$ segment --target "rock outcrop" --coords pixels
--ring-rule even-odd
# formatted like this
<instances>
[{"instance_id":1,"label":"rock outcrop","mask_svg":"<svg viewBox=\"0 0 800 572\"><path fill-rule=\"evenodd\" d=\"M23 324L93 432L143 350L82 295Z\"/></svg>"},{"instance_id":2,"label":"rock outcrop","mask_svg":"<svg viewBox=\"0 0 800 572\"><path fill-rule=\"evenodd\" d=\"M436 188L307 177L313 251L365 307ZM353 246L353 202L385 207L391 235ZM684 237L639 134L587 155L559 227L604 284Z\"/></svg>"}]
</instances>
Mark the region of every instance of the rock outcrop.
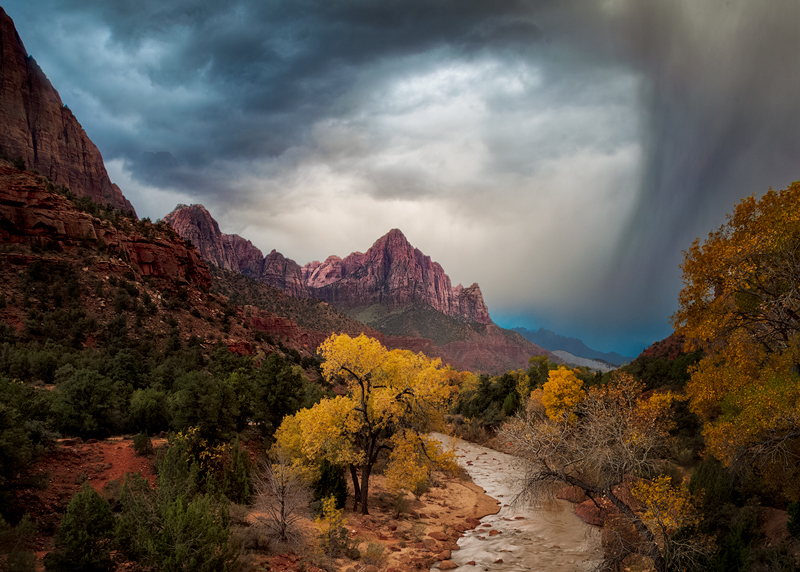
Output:
<instances>
[{"instance_id":1,"label":"rock outcrop","mask_svg":"<svg viewBox=\"0 0 800 572\"><path fill-rule=\"evenodd\" d=\"M427 305L448 316L462 318L467 321L488 324L491 320L478 285L474 284L467 289L460 285L453 287L448 276L440 265L411 245L400 230L394 229L375 242L365 254L356 252L343 259L331 256L323 263L313 262L302 268L307 287L314 288L313 296L344 309L369 306L377 304L390 309L404 307L412 304Z\"/></svg>"},{"instance_id":2,"label":"rock outcrop","mask_svg":"<svg viewBox=\"0 0 800 572\"><path fill-rule=\"evenodd\" d=\"M77 195L90 197L97 203L110 205L121 210L134 212L134 208L117 186L110 181L101 155L70 110L63 104L59 95L33 58L28 55L10 17L0 7L0 126L0 146L4 155L10 159L22 158L26 166L50 178L54 183L66 186Z\"/></svg>"},{"instance_id":3,"label":"rock outcrop","mask_svg":"<svg viewBox=\"0 0 800 572\"><path fill-rule=\"evenodd\" d=\"M249 241L236 234L229 235L220 232L218 224L202 204L179 205L164 218L181 237L191 242L199 251L204 260L226 270L237 272L278 289L298 298L311 297L304 283L301 267L297 263L274 250L265 257L260 250Z\"/></svg>"},{"instance_id":4,"label":"rock outcrop","mask_svg":"<svg viewBox=\"0 0 800 572\"><path fill-rule=\"evenodd\" d=\"M685 337L677 333L672 333L667 338L653 343L640 354L637 359L641 357L659 358L669 360L673 360L680 356L684 351L685 343Z\"/></svg>"},{"instance_id":5,"label":"rock outcrop","mask_svg":"<svg viewBox=\"0 0 800 572\"><path fill-rule=\"evenodd\" d=\"M102 250L108 255L108 260L97 263L120 272L132 270L143 276L168 279L179 284L190 283L208 287L211 281L209 269L194 249L188 248L178 236L166 230L159 230L149 223L128 219L128 223L117 226L77 209L68 198L49 191L42 178L26 171L0 166L0 244L22 244L57 251L91 247ZM149 230L152 236L143 235Z\"/></svg>"}]
</instances>

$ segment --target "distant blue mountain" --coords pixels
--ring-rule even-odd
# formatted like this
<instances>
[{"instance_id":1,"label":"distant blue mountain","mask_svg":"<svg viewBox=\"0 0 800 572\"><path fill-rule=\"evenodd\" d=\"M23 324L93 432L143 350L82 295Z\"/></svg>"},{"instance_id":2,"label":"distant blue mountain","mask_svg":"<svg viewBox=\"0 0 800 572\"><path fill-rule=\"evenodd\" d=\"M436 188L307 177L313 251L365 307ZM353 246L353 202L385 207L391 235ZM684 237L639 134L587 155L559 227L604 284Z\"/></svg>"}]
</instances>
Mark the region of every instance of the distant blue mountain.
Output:
<instances>
[{"instance_id":1,"label":"distant blue mountain","mask_svg":"<svg viewBox=\"0 0 800 572\"><path fill-rule=\"evenodd\" d=\"M614 352L606 353L594 350L586 346L581 340L574 338L562 336L551 331L541 328L537 331L531 331L520 327L511 329L521 334L524 338L541 347L550 351L563 350L579 357L602 360L617 366L633 361L634 357L624 356Z\"/></svg>"}]
</instances>

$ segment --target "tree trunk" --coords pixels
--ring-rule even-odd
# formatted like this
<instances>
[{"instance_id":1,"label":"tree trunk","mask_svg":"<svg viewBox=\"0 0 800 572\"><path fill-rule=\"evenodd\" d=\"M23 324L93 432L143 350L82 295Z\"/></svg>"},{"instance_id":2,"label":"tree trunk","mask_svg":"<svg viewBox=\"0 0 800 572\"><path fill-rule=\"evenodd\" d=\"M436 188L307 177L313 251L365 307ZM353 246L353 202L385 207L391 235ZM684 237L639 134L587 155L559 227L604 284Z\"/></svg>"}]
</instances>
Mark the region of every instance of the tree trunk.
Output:
<instances>
[{"instance_id":1,"label":"tree trunk","mask_svg":"<svg viewBox=\"0 0 800 572\"><path fill-rule=\"evenodd\" d=\"M361 484L360 488L361 498L361 514L368 515L368 501L369 479L371 468L372 467L366 464L361 466Z\"/></svg>"},{"instance_id":2,"label":"tree trunk","mask_svg":"<svg viewBox=\"0 0 800 572\"><path fill-rule=\"evenodd\" d=\"M357 470L354 464L350 464L350 470L354 491L354 498L353 511L357 511L361 496L360 488L359 484Z\"/></svg>"}]
</instances>

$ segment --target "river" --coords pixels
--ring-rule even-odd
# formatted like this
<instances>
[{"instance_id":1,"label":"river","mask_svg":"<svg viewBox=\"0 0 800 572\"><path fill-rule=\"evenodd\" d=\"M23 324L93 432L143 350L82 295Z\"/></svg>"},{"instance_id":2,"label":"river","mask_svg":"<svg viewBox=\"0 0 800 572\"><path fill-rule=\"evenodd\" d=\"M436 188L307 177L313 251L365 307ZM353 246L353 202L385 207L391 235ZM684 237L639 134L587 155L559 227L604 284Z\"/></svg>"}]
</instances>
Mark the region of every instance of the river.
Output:
<instances>
[{"instance_id":1,"label":"river","mask_svg":"<svg viewBox=\"0 0 800 572\"><path fill-rule=\"evenodd\" d=\"M501 510L496 514L482 518L480 526L467 532L458 542L460 550L452 552L451 561L459 566L457 570L474 572L479 570L504 571L569 572L592 570L602 559L599 529L584 523L573 512L571 503L561 500L554 501L544 508L537 508L512 504L518 490L521 469L515 457L455 438L455 448L459 463L468 472L475 483L483 488L487 494L501 503ZM447 444L452 438L442 435L435 436ZM439 570L438 562L431 570Z\"/></svg>"}]
</instances>

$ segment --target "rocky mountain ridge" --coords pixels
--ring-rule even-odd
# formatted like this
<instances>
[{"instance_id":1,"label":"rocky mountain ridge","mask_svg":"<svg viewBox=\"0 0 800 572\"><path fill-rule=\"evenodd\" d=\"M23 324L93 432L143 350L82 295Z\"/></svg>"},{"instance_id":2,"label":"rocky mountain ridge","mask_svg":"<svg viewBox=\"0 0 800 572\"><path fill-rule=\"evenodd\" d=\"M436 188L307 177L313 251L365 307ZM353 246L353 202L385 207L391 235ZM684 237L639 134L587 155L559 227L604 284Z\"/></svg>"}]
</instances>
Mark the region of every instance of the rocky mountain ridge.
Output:
<instances>
[{"instance_id":1,"label":"rocky mountain ridge","mask_svg":"<svg viewBox=\"0 0 800 572\"><path fill-rule=\"evenodd\" d=\"M47 177L56 184L66 186L77 195L90 197L97 203L110 205L120 210L135 212L133 206L123 195L119 187L111 182L99 151L89 138L71 111L63 103L59 95L34 59L27 53L11 19L0 7L0 123L3 127L0 133L1 154L10 159L21 159L26 166Z\"/></svg>"},{"instance_id":2,"label":"rocky mountain ridge","mask_svg":"<svg viewBox=\"0 0 800 572\"><path fill-rule=\"evenodd\" d=\"M240 273L300 298L317 298L346 311L377 305L391 310L413 304L430 306L444 315L482 324L490 324L491 319L477 283L465 288L461 284L454 286L440 265L411 245L400 230L394 229L376 241L365 253L355 252L344 258L332 255L322 262L314 261L302 266L274 250L265 256L249 241L237 235L224 234L208 211L201 205L179 205L164 218L184 238L196 246L204 259L224 269Z\"/></svg>"},{"instance_id":3,"label":"rocky mountain ridge","mask_svg":"<svg viewBox=\"0 0 800 572\"><path fill-rule=\"evenodd\" d=\"M478 285L453 287L442 267L411 245L400 230L394 229L376 241L365 253L355 252L345 257L331 256L322 262L315 261L302 266L274 250L265 256L249 241L239 236L222 233L218 224L203 205L178 205L165 219L179 235L196 246L206 261L222 269L254 280L264 287L272 287L301 301L320 300L358 320L388 347L408 349L441 359L456 368L495 374L518 368L527 368L530 356L543 354L560 364L560 358L523 338L518 333L502 329L492 322ZM211 289L219 289L242 304L258 304L252 297L263 298L254 285L239 284L240 294L229 286L215 285Z\"/></svg>"}]
</instances>

